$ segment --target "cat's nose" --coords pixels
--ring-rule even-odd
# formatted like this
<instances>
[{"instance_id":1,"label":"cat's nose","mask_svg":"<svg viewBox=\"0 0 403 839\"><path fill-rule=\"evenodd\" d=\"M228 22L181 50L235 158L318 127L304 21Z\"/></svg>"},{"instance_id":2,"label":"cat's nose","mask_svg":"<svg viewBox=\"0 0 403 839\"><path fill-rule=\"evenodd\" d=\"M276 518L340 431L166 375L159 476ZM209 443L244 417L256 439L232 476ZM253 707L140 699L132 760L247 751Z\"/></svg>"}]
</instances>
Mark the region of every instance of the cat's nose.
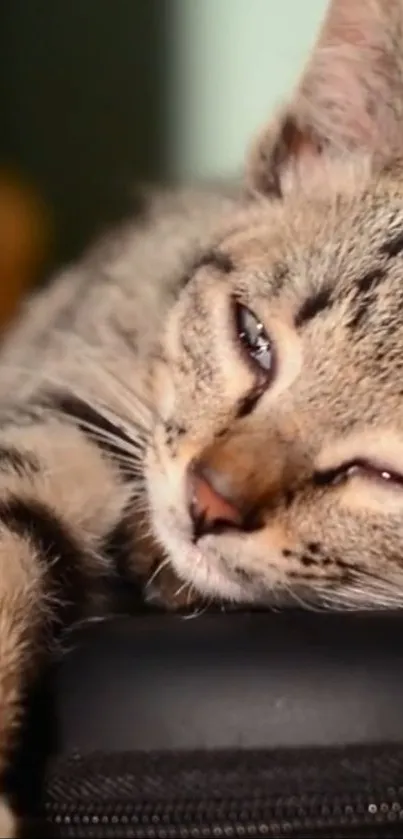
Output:
<instances>
[{"instance_id":1,"label":"cat's nose","mask_svg":"<svg viewBox=\"0 0 403 839\"><path fill-rule=\"evenodd\" d=\"M228 528L242 528L243 521L241 513L236 506L222 496L213 485L211 478L199 467L190 467L188 474L188 484L187 488L188 494L189 513L192 521L194 540L210 533L217 533Z\"/></svg>"}]
</instances>

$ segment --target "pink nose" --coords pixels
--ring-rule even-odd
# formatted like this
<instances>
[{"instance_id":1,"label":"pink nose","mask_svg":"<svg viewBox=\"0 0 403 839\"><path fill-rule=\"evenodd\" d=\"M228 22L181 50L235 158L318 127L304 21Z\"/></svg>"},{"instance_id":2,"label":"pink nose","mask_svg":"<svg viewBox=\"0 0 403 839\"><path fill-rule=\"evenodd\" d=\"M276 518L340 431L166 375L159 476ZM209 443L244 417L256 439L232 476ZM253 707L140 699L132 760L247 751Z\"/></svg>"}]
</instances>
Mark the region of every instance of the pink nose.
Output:
<instances>
[{"instance_id":1,"label":"pink nose","mask_svg":"<svg viewBox=\"0 0 403 839\"><path fill-rule=\"evenodd\" d=\"M226 527L242 527L242 517L240 511L230 502L220 495L207 479L201 470L191 469L188 476L188 487L189 511L193 525L195 540L199 537Z\"/></svg>"}]
</instances>

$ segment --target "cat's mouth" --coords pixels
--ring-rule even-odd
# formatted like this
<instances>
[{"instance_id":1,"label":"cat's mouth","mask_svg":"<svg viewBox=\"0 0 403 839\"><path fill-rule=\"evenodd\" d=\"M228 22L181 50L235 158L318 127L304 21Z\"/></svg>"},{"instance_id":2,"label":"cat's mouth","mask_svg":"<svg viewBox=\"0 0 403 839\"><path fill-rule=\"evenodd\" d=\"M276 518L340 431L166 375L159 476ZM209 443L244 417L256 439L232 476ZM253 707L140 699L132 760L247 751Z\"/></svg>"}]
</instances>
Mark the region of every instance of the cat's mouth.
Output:
<instances>
[{"instance_id":1,"label":"cat's mouth","mask_svg":"<svg viewBox=\"0 0 403 839\"><path fill-rule=\"evenodd\" d=\"M294 581L292 587L279 583L269 586L267 579L233 563L229 553L224 547L225 536L206 535L195 544L190 536L190 526L185 533L178 521L168 515L160 518L159 531L161 541L168 552L173 571L182 583L208 603L230 604L239 608L270 608L280 609L292 607L323 608L321 599L312 588Z\"/></svg>"},{"instance_id":2,"label":"cat's mouth","mask_svg":"<svg viewBox=\"0 0 403 839\"><path fill-rule=\"evenodd\" d=\"M240 567L235 569L226 558L226 552L222 550L223 537L218 534L210 534L202 536L195 542L192 521L185 506L169 504L162 506L158 505L158 512L152 515L153 530L163 550L164 554L168 554L173 569L180 580L191 587L203 598L225 600L235 602L255 602L259 597L259 585Z\"/></svg>"},{"instance_id":3,"label":"cat's mouth","mask_svg":"<svg viewBox=\"0 0 403 839\"><path fill-rule=\"evenodd\" d=\"M258 598L257 587L241 568L237 569L231 567L220 550L220 537L216 535L207 535L194 542L190 520L184 521L171 510L161 516L157 525L158 535L169 554L173 568L180 579L194 587L201 596L214 598L225 599L237 602L254 601Z\"/></svg>"}]
</instances>

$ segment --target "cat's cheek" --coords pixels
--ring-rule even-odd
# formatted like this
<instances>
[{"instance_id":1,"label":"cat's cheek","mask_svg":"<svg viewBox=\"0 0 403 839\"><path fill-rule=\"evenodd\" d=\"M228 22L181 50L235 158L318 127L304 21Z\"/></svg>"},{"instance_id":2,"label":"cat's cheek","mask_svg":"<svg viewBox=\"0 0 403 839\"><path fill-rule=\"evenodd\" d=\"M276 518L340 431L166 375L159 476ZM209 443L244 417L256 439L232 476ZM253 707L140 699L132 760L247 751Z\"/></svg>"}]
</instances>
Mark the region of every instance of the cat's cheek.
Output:
<instances>
[{"instance_id":1,"label":"cat's cheek","mask_svg":"<svg viewBox=\"0 0 403 839\"><path fill-rule=\"evenodd\" d=\"M276 586L281 586L287 583L290 566L290 557L293 553L294 546L280 526L274 525L239 538L235 535L229 534L222 537L222 549L226 557L226 563L229 569L240 570L249 577L251 582L255 581L255 587L260 590L260 595L264 596L265 592L270 591Z\"/></svg>"},{"instance_id":2,"label":"cat's cheek","mask_svg":"<svg viewBox=\"0 0 403 839\"><path fill-rule=\"evenodd\" d=\"M351 479L349 483L343 487L340 496L340 505L343 509L353 513L384 516L392 516L398 518L403 517L403 488L387 481L383 482L381 480L360 478L362 477L358 476Z\"/></svg>"},{"instance_id":3,"label":"cat's cheek","mask_svg":"<svg viewBox=\"0 0 403 839\"><path fill-rule=\"evenodd\" d=\"M185 483L183 467L180 462L171 460L164 444L164 429L159 425L155 430L154 439L147 452L145 464L145 472L147 491L150 508L154 522L155 528L158 532L159 522L169 519L184 532L188 529L190 533L190 525L186 511Z\"/></svg>"},{"instance_id":4,"label":"cat's cheek","mask_svg":"<svg viewBox=\"0 0 403 839\"><path fill-rule=\"evenodd\" d=\"M175 389L173 379L168 365L165 361L155 360L151 374L151 384L152 400L157 409L157 413L164 421L168 421L173 415L175 404Z\"/></svg>"}]
</instances>

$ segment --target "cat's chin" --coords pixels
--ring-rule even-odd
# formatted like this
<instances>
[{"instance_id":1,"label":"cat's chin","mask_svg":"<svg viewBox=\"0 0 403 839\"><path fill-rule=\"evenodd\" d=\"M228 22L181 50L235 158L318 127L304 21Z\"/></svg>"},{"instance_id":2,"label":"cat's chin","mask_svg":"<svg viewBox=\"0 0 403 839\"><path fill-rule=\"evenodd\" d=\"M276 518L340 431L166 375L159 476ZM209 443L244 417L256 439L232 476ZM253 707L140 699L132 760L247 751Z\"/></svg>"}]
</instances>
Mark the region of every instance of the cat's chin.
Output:
<instances>
[{"instance_id":1,"label":"cat's chin","mask_svg":"<svg viewBox=\"0 0 403 839\"><path fill-rule=\"evenodd\" d=\"M215 556L211 557L207 551L202 550L196 546L171 537L169 540L170 544L166 545L174 570L178 577L195 588L202 597L239 603L255 601L255 595L248 591L236 578L232 578Z\"/></svg>"},{"instance_id":2,"label":"cat's chin","mask_svg":"<svg viewBox=\"0 0 403 839\"><path fill-rule=\"evenodd\" d=\"M153 524L159 542L163 548L165 554L168 555L173 569L178 578L194 590L203 598L240 603L253 603L258 599L256 589L240 581L236 575L232 575L218 555L209 550L207 544L193 544L185 529L172 519L165 521L163 516L159 516L158 521Z\"/></svg>"}]
</instances>

